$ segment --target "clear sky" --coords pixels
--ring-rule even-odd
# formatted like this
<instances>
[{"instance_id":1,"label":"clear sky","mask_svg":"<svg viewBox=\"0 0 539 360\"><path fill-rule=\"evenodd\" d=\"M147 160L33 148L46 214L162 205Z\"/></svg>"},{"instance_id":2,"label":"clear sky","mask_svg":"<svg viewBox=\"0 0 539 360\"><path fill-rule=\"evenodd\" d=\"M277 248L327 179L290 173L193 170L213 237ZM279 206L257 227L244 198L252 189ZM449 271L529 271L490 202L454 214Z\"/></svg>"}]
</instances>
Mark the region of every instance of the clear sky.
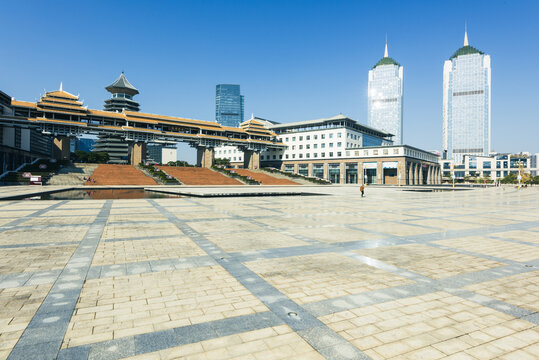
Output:
<instances>
[{"instance_id":1,"label":"clear sky","mask_svg":"<svg viewBox=\"0 0 539 360\"><path fill-rule=\"evenodd\" d=\"M470 1L313 1L232 1L16 1L2 2L2 37L0 41L0 90L20 100L35 101L43 92L57 89L62 80L64 89L80 96L90 108L101 108L108 94L104 88L115 80L123 70L129 80L141 93L135 99L141 103L141 111L215 121L215 85L219 83L240 84L245 100L245 113L280 122L299 121L331 116L342 113L364 124L367 118L367 72L383 55L386 32L389 44L389 55L404 66L404 143L428 150L442 150L442 78L443 62L462 45L465 20L471 45L492 56L492 150L503 152L539 152L539 63L539 20L539 1ZM193 161L193 152L189 151L181 157Z\"/></svg>"}]
</instances>

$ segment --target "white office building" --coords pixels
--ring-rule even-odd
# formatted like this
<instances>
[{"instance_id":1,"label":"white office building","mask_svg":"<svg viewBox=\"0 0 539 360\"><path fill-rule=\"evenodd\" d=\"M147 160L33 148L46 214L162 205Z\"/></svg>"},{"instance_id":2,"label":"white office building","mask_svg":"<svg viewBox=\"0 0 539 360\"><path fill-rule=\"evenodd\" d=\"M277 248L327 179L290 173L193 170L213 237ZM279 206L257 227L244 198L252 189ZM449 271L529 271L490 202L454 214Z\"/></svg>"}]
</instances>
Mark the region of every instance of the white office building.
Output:
<instances>
[{"instance_id":1,"label":"white office building","mask_svg":"<svg viewBox=\"0 0 539 360\"><path fill-rule=\"evenodd\" d=\"M252 119L258 122L277 134L287 147L285 150L272 149L261 152L260 162L308 159L331 159L342 158L346 148L358 148L370 146L385 146L393 144L392 138L393 134L363 125L343 115L340 114L334 117L280 124L263 119L256 118ZM244 159L242 151L232 146L223 146L215 148L215 158L227 158L235 165L241 165Z\"/></svg>"},{"instance_id":2,"label":"white office building","mask_svg":"<svg viewBox=\"0 0 539 360\"><path fill-rule=\"evenodd\" d=\"M464 46L459 49L444 63L443 84L443 158L452 159L457 163L463 163L464 155L481 156L489 156L491 144L491 65L490 56L469 45L467 34L465 31Z\"/></svg>"},{"instance_id":3,"label":"white office building","mask_svg":"<svg viewBox=\"0 0 539 360\"><path fill-rule=\"evenodd\" d=\"M386 42L384 57L369 71L368 78L368 126L394 134L393 142L397 145L403 144L403 67L396 61L388 56L388 50Z\"/></svg>"}]
</instances>

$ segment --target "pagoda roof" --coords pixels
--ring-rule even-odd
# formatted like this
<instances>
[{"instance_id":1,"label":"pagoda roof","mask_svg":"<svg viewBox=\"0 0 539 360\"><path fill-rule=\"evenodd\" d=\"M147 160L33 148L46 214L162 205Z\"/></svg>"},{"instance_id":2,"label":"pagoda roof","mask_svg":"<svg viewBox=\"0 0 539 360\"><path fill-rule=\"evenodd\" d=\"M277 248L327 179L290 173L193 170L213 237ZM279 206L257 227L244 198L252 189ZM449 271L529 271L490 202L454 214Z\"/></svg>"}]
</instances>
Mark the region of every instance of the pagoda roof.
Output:
<instances>
[{"instance_id":1,"label":"pagoda roof","mask_svg":"<svg viewBox=\"0 0 539 360\"><path fill-rule=\"evenodd\" d=\"M140 93L139 92L132 84L131 85L124 75L123 71L121 74L116 81L115 81L110 85L105 88L108 91L112 93L124 93L132 96Z\"/></svg>"}]
</instances>

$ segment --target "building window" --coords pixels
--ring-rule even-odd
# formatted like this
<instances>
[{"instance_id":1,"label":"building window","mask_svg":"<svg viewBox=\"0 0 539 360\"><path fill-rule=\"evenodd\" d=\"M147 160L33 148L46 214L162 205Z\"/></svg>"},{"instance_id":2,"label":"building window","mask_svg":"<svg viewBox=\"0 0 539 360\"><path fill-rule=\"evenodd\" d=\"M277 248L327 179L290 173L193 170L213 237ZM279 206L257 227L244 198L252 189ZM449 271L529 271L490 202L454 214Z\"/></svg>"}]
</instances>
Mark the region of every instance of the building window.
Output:
<instances>
[{"instance_id":1,"label":"building window","mask_svg":"<svg viewBox=\"0 0 539 360\"><path fill-rule=\"evenodd\" d=\"M443 165L443 169L450 169L450 163L446 162L444 162Z\"/></svg>"},{"instance_id":2,"label":"building window","mask_svg":"<svg viewBox=\"0 0 539 360\"><path fill-rule=\"evenodd\" d=\"M337 137L340 138L341 138L341 133L337 133Z\"/></svg>"},{"instance_id":3,"label":"building window","mask_svg":"<svg viewBox=\"0 0 539 360\"><path fill-rule=\"evenodd\" d=\"M319 139L318 138L318 135L314 135L313 138L315 140Z\"/></svg>"},{"instance_id":4,"label":"building window","mask_svg":"<svg viewBox=\"0 0 539 360\"><path fill-rule=\"evenodd\" d=\"M285 141L288 142L289 140L288 136L287 138L286 136Z\"/></svg>"},{"instance_id":5,"label":"building window","mask_svg":"<svg viewBox=\"0 0 539 360\"><path fill-rule=\"evenodd\" d=\"M319 154L315 153L313 155L314 158L317 158L317 155Z\"/></svg>"},{"instance_id":6,"label":"building window","mask_svg":"<svg viewBox=\"0 0 539 360\"><path fill-rule=\"evenodd\" d=\"M294 159L295 158L295 154L292 154L292 158Z\"/></svg>"},{"instance_id":7,"label":"building window","mask_svg":"<svg viewBox=\"0 0 539 360\"><path fill-rule=\"evenodd\" d=\"M388 149L383 149L383 153L384 155L388 155Z\"/></svg>"},{"instance_id":8,"label":"building window","mask_svg":"<svg viewBox=\"0 0 539 360\"><path fill-rule=\"evenodd\" d=\"M302 141L303 140L303 136L299 136L299 141Z\"/></svg>"},{"instance_id":9,"label":"building window","mask_svg":"<svg viewBox=\"0 0 539 360\"><path fill-rule=\"evenodd\" d=\"M310 140L310 136L306 136L306 140Z\"/></svg>"},{"instance_id":10,"label":"building window","mask_svg":"<svg viewBox=\"0 0 539 360\"><path fill-rule=\"evenodd\" d=\"M279 159L282 159L283 157L283 155L279 155Z\"/></svg>"},{"instance_id":11,"label":"building window","mask_svg":"<svg viewBox=\"0 0 539 360\"><path fill-rule=\"evenodd\" d=\"M276 155L273 155L273 159L275 160L276 159Z\"/></svg>"},{"instance_id":12,"label":"building window","mask_svg":"<svg viewBox=\"0 0 539 360\"><path fill-rule=\"evenodd\" d=\"M483 162L483 168L488 169L492 168L491 167L491 163L490 161L487 161Z\"/></svg>"},{"instance_id":13,"label":"building window","mask_svg":"<svg viewBox=\"0 0 539 360\"><path fill-rule=\"evenodd\" d=\"M329 143L329 147L332 148L333 147L333 143Z\"/></svg>"},{"instance_id":14,"label":"building window","mask_svg":"<svg viewBox=\"0 0 539 360\"><path fill-rule=\"evenodd\" d=\"M261 155L261 160L264 160L264 155ZM268 159L269 159L269 158L268 157Z\"/></svg>"},{"instance_id":15,"label":"building window","mask_svg":"<svg viewBox=\"0 0 539 360\"><path fill-rule=\"evenodd\" d=\"M333 152L329 152L329 157L333 157Z\"/></svg>"},{"instance_id":16,"label":"building window","mask_svg":"<svg viewBox=\"0 0 539 360\"><path fill-rule=\"evenodd\" d=\"M322 143L321 146L321 148L325 148L325 143Z\"/></svg>"},{"instance_id":17,"label":"building window","mask_svg":"<svg viewBox=\"0 0 539 360\"><path fill-rule=\"evenodd\" d=\"M310 158L310 153L307 153L306 156L306 158Z\"/></svg>"},{"instance_id":18,"label":"building window","mask_svg":"<svg viewBox=\"0 0 539 360\"><path fill-rule=\"evenodd\" d=\"M359 151L355 151L354 154L354 156L359 156Z\"/></svg>"},{"instance_id":19,"label":"building window","mask_svg":"<svg viewBox=\"0 0 539 360\"><path fill-rule=\"evenodd\" d=\"M299 158L303 158L303 154L299 154Z\"/></svg>"},{"instance_id":20,"label":"building window","mask_svg":"<svg viewBox=\"0 0 539 360\"><path fill-rule=\"evenodd\" d=\"M317 149L317 144L313 144L313 149Z\"/></svg>"},{"instance_id":21,"label":"building window","mask_svg":"<svg viewBox=\"0 0 539 360\"><path fill-rule=\"evenodd\" d=\"M378 155L378 150L373 150L373 155Z\"/></svg>"},{"instance_id":22,"label":"building window","mask_svg":"<svg viewBox=\"0 0 539 360\"><path fill-rule=\"evenodd\" d=\"M364 150L363 153L363 155L367 155L368 157L369 153L368 150Z\"/></svg>"},{"instance_id":23,"label":"building window","mask_svg":"<svg viewBox=\"0 0 539 360\"><path fill-rule=\"evenodd\" d=\"M321 139L325 139L325 134L321 134Z\"/></svg>"},{"instance_id":24,"label":"building window","mask_svg":"<svg viewBox=\"0 0 539 360\"><path fill-rule=\"evenodd\" d=\"M303 145L300 144L299 147L300 150L303 149Z\"/></svg>"},{"instance_id":25,"label":"building window","mask_svg":"<svg viewBox=\"0 0 539 360\"><path fill-rule=\"evenodd\" d=\"M295 147L297 146L293 145L292 146L292 150L295 150Z\"/></svg>"},{"instance_id":26,"label":"building window","mask_svg":"<svg viewBox=\"0 0 539 360\"><path fill-rule=\"evenodd\" d=\"M399 153L399 149L398 148L394 148L396 149L393 149L393 154L398 154Z\"/></svg>"},{"instance_id":27,"label":"building window","mask_svg":"<svg viewBox=\"0 0 539 360\"><path fill-rule=\"evenodd\" d=\"M323 151L321 154L321 157L325 157L325 153Z\"/></svg>"},{"instance_id":28,"label":"building window","mask_svg":"<svg viewBox=\"0 0 539 360\"><path fill-rule=\"evenodd\" d=\"M285 156L286 159L289 159L289 155L287 153Z\"/></svg>"},{"instance_id":29,"label":"building window","mask_svg":"<svg viewBox=\"0 0 539 360\"><path fill-rule=\"evenodd\" d=\"M337 156L340 157L342 156L342 152L337 152Z\"/></svg>"},{"instance_id":30,"label":"building window","mask_svg":"<svg viewBox=\"0 0 539 360\"><path fill-rule=\"evenodd\" d=\"M292 137L292 141L295 141L297 139L294 137Z\"/></svg>"},{"instance_id":31,"label":"building window","mask_svg":"<svg viewBox=\"0 0 539 360\"><path fill-rule=\"evenodd\" d=\"M310 144L306 144L306 149L310 149Z\"/></svg>"},{"instance_id":32,"label":"building window","mask_svg":"<svg viewBox=\"0 0 539 360\"><path fill-rule=\"evenodd\" d=\"M330 139L333 138L333 133L330 133L329 136Z\"/></svg>"}]
</instances>

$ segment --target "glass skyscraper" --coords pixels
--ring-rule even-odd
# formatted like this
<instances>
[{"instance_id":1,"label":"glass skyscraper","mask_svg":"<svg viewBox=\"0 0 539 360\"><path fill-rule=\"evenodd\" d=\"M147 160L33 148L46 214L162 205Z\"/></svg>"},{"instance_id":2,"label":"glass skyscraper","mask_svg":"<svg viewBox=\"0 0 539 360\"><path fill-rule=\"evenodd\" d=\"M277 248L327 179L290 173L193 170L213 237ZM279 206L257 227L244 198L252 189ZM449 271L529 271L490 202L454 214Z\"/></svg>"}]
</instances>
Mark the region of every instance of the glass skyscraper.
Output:
<instances>
[{"instance_id":1,"label":"glass skyscraper","mask_svg":"<svg viewBox=\"0 0 539 360\"><path fill-rule=\"evenodd\" d=\"M388 56L387 42L386 42L384 57L369 71L368 90L368 122L369 126L388 132L394 135L394 145L402 144L403 136L403 67L393 59Z\"/></svg>"},{"instance_id":2,"label":"glass skyscraper","mask_svg":"<svg viewBox=\"0 0 539 360\"><path fill-rule=\"evenodd\" d=\"M216 120L220 125L234 127L238 127L244 120L244 98L240 93L240 85L222 84L218 84L216 87Z\"/></svg>"},{"instance_id":3,"label":"glass skyscraper","mask_svg":"<svg viewBox=\"0 0 539 360\"><path fill-rule=\"evenodd\" d=\"M468 45L467 33L465 31L464 45L453 54L450 59L445 61L443 77L443 142L444 158L452 159L457 163L462 163L464 154L486 156L490 153L491 139L491 66L490 56Z\"/></svg>"}]
</instances>

